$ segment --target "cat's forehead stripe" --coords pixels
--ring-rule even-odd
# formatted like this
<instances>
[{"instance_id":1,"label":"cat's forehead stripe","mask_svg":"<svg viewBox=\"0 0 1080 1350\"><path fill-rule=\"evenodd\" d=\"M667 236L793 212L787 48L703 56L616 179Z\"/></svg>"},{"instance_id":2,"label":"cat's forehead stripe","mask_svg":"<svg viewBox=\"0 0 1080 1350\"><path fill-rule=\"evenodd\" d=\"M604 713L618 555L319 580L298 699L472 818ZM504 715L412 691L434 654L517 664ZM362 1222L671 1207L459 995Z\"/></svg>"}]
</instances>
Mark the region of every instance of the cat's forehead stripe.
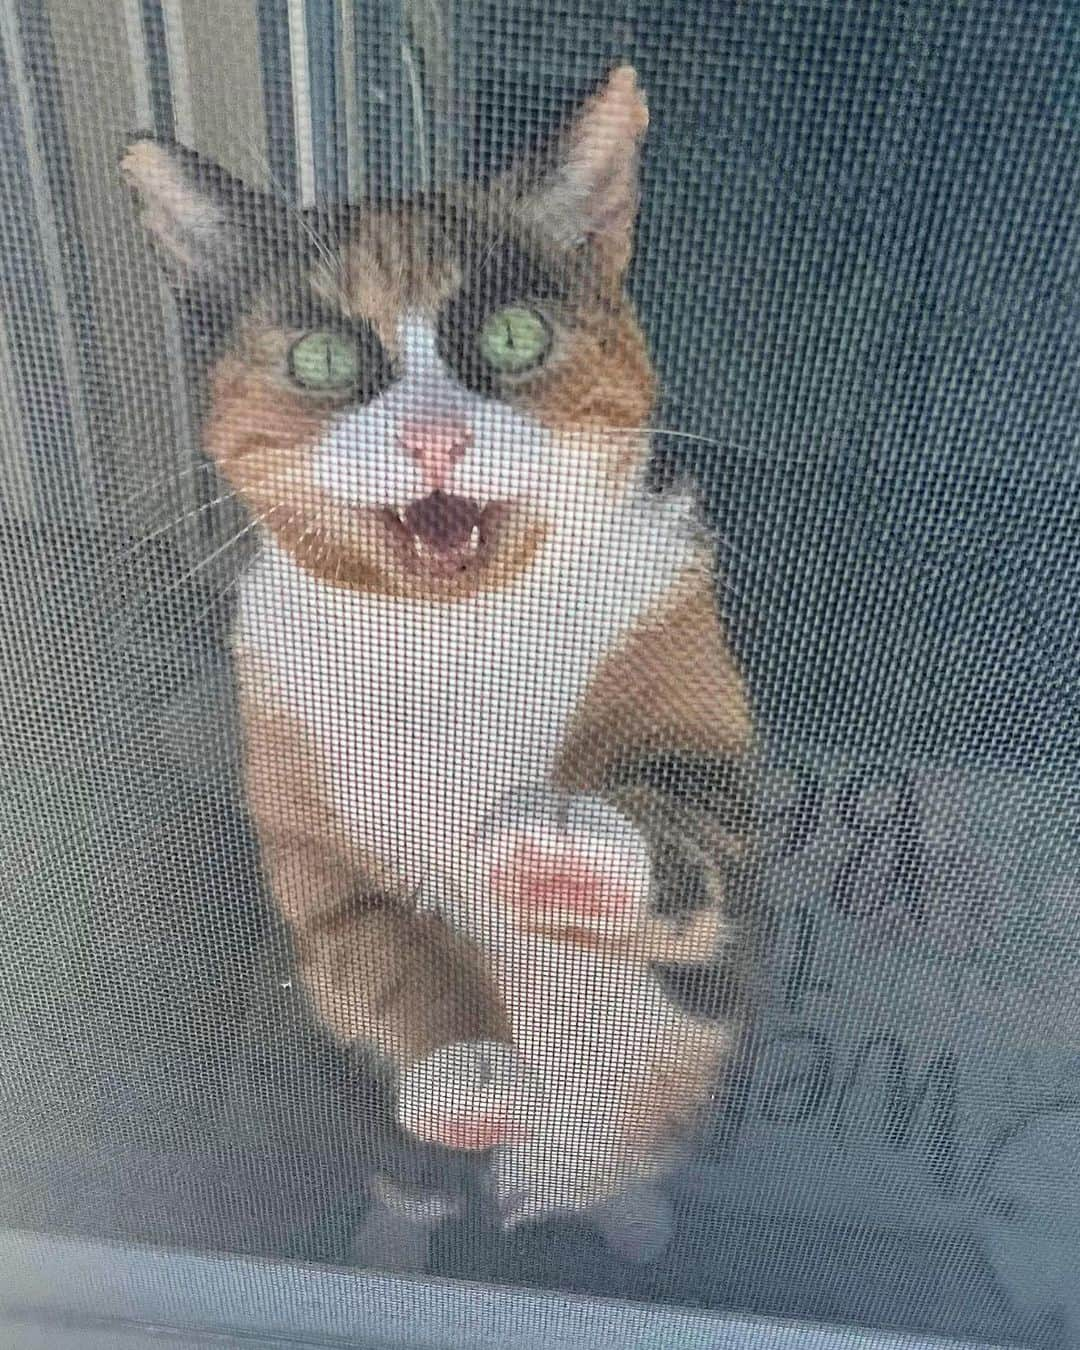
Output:
<instances>
[{"instance_id":1,"label":"cat's forehead stripe","mask_svg":"<svg viewBox=\"0 0 1080 1350\"><path fill-rule=\"evenodd\" d=\"M449 251L413 212L394 213L371 213L354 222L352 234L345 242L331 246L334 257L320 263L312 272L311 287L317 296L347 318L367 320L374 326L382 342L390 349L396 347L400 317L407 309L435 313L460 286L460 270Z\"/></svg>"},{"instance_id":2,"label":"cat's forehead stripe","mask_svg":"<svg viewBox=\"0 0 1080 1350\"><path fill-rule=\"evenodd\" d=\"M312 273L311 288L320 301L348 318L371 321L387 348L396 347L403 313L416 312L434 316L466 286L482 292L493 304L524 297L572 299L580 281L573 266L557 267L532 252L511 230L492 223L481 228L458 228L432 215L403 209L400 213L373 214L354 221L352 237L333 250L333 260L321 261Z\"/></svg>"}]
</instances>

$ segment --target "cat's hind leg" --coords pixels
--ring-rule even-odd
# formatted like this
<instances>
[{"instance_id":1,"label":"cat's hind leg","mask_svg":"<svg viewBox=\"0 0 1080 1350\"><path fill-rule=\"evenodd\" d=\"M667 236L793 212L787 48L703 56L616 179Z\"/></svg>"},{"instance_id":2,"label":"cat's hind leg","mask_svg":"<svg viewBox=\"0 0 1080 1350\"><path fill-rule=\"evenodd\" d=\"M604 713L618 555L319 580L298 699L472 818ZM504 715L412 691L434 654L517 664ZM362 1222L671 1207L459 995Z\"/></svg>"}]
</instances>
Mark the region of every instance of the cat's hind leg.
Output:
<instances>
[{"instance_id":1,"label":"cat's hind leg","mask_svg":"<svg viewBox=\"0 0 1080 1350\"><path fill-rule=\"evenodd\" d=\"M657 1182L643 1181L629 1187L589 1212L588 1216L594 1226L602 1235L609 1250L622 1260L636 1264L646 1264L661 1258L674 1236L674 1212L671 1200Z\"/></svg>"}]
</instances>

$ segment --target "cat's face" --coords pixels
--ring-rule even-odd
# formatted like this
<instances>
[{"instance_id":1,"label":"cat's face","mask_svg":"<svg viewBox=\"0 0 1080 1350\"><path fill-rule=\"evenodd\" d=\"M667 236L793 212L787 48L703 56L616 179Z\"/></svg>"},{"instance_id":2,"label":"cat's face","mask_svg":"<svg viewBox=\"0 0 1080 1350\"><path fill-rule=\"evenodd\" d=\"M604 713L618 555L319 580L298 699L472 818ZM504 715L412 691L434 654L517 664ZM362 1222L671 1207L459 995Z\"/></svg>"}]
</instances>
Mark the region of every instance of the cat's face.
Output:
<instances>
[{"instance_id":1,"label":"cat's face","mask_svg":"<svg viewBox=\"0 0 1080 1350\"><path fill-rule=\"evenodd\" d=\"M556 541L571 541L627 491L646 453L654 381L643 340L622 286L636 207L636 147L648 118L631 70L622 70L584 107L542 168L509 177L484 192L468 189L441 199L300 220L186 152L144 140L129 147L122 168L142 200L144 220L185 289L216 298L220 330L210 371L205 447L263 524L305 569L336 584L391 595L450 599L505 585Z\"/></svg>"}]
</instances>

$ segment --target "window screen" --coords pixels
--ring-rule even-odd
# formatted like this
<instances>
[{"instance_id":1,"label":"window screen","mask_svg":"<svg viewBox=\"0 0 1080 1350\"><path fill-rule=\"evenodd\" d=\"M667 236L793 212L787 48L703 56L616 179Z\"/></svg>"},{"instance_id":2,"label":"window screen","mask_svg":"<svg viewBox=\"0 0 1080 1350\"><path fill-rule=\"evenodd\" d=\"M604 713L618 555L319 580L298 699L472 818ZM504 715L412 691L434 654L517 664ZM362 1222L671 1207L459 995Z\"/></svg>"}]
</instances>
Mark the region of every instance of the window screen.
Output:
<instances>
[{"instance_id":1,"label":"window screen","mask_svg":"<svg viewBox=\"0 0 1080 1350\"><path fill-rule=\"evenodd\" d=\"M345 1320L308 1333L397 1344L423 1306L422 1344L630 1343L730 1344L829 1323L852 1346L890 1333L1058 1348L1080 1341L1080 1003L1078 999L1078 286L1076 9L1065 2L558 3L395 0L8 0L0 12L0 559L3 1104L0 1205L14 1272L89 1250L155 1253L128 1284L194 1281L192 1262L245 1257L222 1328L284 1337L296 1271L324 1266L365 1274ZM472 872L503 837L577 842L624 899L647 873L647 932L673 942L711 913L722 919L709 954L593 958L587 945L477 937L420 845L427 828ZM431 1048L396 1055L358 1030L377 990L440 1041L494 1044L484 1074L514 1060L525 1132L546 1111L548 1152L534 1165L561 1200L508 1224L499 1187L514 1133L429 1141L400 1077ZM597 1205L563 1202L592 1135L559 1132L586 1095L602 1117L641 1063L655 1065L641 1118L680 1117L639 1211L612 1182ZM572 788L528 777L584 698L583 653L607 622L607 651L627 651L651 604L679 587L691 548L716 641L665 617L579 739L580 761L606 773ZM434 569L393 594L319 553L289 519L336 474L341 537L382 511L379 540ZM346 798L399 870L340 895L336 849L362 851ZM550 531L513 576L482 572L510 551L531 492ZM103 1262L81 1265L79 1316L133 1316L106 1297ZM426 1109L454 1114L460 1082L446 1065L424 1086ZM496 998L513 1025L482 1019L474 990L518 961ZM438 997L424 942L434 924L454 952ZM470 1282L473 1314L440 1312L435 1281ZM710 1049L678 1058L643 1007ZM451 409L409 402L414 357ZM573 1334L536 1290L585 1300ZM500 488L469 477L474 460L509 453ZM513 609L534 574L549 577L549 607ZM331 797L300 787L316 742ZM295 913L333 893L340 908L320 929ZM654 525L672 501L695 503L674 533ZM721 690L691 736L680 711ZM552 1056L519 1055L518 1017ZM632 79L640 103L604 104L604 91ZM298 488L277 479L337 448ZM469 796L501 764L503 799ZM624 511L623 453L644 515ZM744 692L753 734L723 722ZM274 550L289 574L251 584ZM250 675L251 627L270 674ZM633 1305L590 1322L595 1298ZM376 909L399 936L365 937ZM396 985L379 952L403 955Z\"/></svg>"}]
</instances>

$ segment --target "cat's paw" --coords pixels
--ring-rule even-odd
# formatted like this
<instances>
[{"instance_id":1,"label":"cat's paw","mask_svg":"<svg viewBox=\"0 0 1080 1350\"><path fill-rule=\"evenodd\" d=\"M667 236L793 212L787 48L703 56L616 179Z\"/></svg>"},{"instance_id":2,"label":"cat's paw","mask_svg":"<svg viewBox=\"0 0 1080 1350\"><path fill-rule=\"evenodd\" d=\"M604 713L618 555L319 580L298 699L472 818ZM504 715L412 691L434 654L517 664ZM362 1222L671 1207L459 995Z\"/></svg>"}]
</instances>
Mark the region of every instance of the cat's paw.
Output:
<instances>
[{"instance_id":1,"label":"cat's paw","mask_svg":"<svg viewBox=\"0 0 1080 1350\"><path fill-rule=\"evenodd\" d=\"M460 1211L460 1202L445 1196L412 1189L377 1174L371 1178L371 1201L352 1237L349 1255L350 1261L363 1269L399 1274L421 1274L427 1269L431 1234L438 1223Z\"/></svg>"},{"instance_id":2,"label":"cat's paw","mask_svg":"<svg viewBox=\"0 0 1080 1350\"><path fill-rule=\"evenodd\" d=\"M496 1042L458 1042L443 1046L402 1073L398 1090L398 1119L403 1128L420 1140L447 1148L479 1151L524 1139L537 1086L511 1046Z\"/></svg>"},{"instance_id":3,"label":"cat's paw","mask_svg":"<svg viewBox=\"0 0 1080 1350\"><path fill-rule=\"evenodd\" d=\"M675 1231L674 1209L667 1195L656 1184L640 1183L620 1193L594 1210L590 1216L612 1254L624 1261L634 1264L649 1264L661 1258L669 1247Z\"/></svg>"},{"instance_id":4,"label":"cat's paw","mask_svg":"<svg viewBox=\"0 0 1080 1350\"><path fill-rule=\"evenodd\" d=\"M509 797L486 825L477 842L486 890L520 926L544 931L633 929L647 915L653 891L653 869L649 847L636 827L616 809L595 797L532 789Z\"/></svg>"}]
</instances>

